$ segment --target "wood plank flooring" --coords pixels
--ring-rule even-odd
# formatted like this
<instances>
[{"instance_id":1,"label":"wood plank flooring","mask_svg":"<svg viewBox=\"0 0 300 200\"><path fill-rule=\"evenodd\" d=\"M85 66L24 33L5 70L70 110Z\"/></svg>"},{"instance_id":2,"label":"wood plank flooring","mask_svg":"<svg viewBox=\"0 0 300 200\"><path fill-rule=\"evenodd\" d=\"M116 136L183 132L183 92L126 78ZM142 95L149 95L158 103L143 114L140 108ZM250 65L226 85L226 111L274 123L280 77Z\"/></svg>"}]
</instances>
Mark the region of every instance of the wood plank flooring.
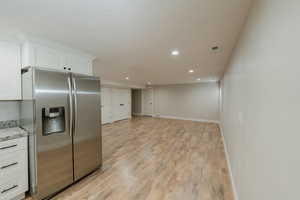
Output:
<instances>
[{"instance_id":1,"label":"wood plank flooring","mask_svg":"<svg viewBox=\"0 0 300 200\"><path fill-rule=\"evenodd\" d=\"M223 144L218 125L211 123L205 123L168 119L163 119L143 117L130 119L103 126L103 168L84 179L53 198L56 200L234 200L226 163Z\"/></svg>"}]
</instances>

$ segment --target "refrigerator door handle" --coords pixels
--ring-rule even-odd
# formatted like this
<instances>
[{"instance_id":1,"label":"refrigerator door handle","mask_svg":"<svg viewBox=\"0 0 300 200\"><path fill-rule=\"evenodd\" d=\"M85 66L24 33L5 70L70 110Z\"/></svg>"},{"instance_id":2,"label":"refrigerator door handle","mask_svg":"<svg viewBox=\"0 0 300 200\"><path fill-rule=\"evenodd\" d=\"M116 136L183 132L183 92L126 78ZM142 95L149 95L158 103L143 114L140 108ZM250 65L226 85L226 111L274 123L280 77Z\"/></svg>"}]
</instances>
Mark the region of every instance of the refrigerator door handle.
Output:
<instances>
[{"instance_id":1,"label":"refrigerator door handle","mask_svg":"<svg viewBox=\"0 0 300 200\"><path fill-rule=\"evenodd\" d=\"M75 137L76 133L77 130L76 130L78 119L78 108L77 101L78 103L77 98L77 91L76 80L74 76L72 76L73 93L74 99L74 135Z\"/></svg>"},{"instance_id":2,"label":"refrigerator door handle","mask_svg":"<svg viewBox=\"0 0 300 200\"><path fill-rule=\"evenodd\" d=\"M68 78L69 96L68 94L69 100L69 114L70 112L69 121L69 135L72 136L73 128L73 105L72 92L73 94L72 90L71 75L69 75Z\"/></svg>"}]
</instances>

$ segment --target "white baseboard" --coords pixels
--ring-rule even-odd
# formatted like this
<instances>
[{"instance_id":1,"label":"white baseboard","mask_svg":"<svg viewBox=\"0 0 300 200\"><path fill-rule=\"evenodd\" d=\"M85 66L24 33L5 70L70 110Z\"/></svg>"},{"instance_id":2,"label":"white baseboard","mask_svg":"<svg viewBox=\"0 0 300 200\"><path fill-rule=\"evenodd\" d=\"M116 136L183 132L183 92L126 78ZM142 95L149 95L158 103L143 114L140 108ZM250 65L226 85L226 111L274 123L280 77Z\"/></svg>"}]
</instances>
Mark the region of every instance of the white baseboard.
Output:
<instances>
[{"instance_id":1,"label":"white baseboard","mask_svg":"<svg viewBox=\"0 0 300 200\"><path fill-rule=\"evenodd\" d=\"M232 189L233 189L234 197L235 200L239 200L239 199L236 186L234 179L233 173L232 171L232 167L230 161L230 159L228 151L227 144L225 139L223 130L222 125L223 124L219 123L220 133L221 131L221 136L223 141L225 153L227 164L228 168L231 181Z\"/></svg>"},{"instance_id":2,"label":"white baseboard","mask_svg":"<svg viewBox=\"0 0 300 200\"><path fill-rule=\"evenodd\" d=\"M133 113L133 115L140 116L146 116L153 117L155 116L151 114L141 113Z\"/></svg>"},{"instance_id":3,"label":"white baseboard","mask_svg":"<svg viewBox=\"0 0 300 200\"><path fill-rule=\"evenodd\" d=\"M215 123L219 124L219 121L215 120L211 120L201 119L191 118L177 117L173 116L159 115L154 115L153 117L159 118L174 119L182 120L191 121L202 122L211 123Z\"/></svg>"},{"instance_id":4,"label":"white baseboard","mask_svg":"<svg viewBox=\"0 0 300 200\"><path fill-rule=\"evenodd\" d=\"M132 115L139 116L143 116L143 114L141 113L132 113Z\"/></svg>"},{"instance_id":5,"label":"white baseboard","mask_svg":"<svg viewBox=\"0 0 300 200\"><path fill-rule=\"evenodd\" d=\"M109 124L111 124L115 122L125 120L132 119L132 116L130 115L128 116L126 117L128 118L120 119L112 119L108 122L104 123L102 121L102 125Z\"/></svg>"},{"instance_id":6,"label":"white baseboard","mask_svg":"<svg viewBox=\"0 0 300 200\"><path fill-rule=\"evenodd\" d=\"M144 113L142 113L142 116L154 117L154 114Z\"/></svg>"}]
</instances>

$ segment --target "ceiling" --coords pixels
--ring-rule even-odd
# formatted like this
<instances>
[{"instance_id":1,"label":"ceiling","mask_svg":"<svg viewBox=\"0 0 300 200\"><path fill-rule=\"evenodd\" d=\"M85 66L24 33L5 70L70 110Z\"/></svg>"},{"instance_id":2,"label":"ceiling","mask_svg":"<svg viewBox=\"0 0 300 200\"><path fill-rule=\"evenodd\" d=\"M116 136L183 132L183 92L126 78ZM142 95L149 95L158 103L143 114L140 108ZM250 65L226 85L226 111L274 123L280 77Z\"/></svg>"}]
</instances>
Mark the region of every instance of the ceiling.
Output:
<instances>
[{"instance_id":1,"label":"ceiling","mask_svg":"<svg viewBox=\"0 0 300 200\"><path fill-rule=\"evenodd\" d=\"M18 0L1 0L0 13L0 29L8 31L25 33L52 40L89 52L97 57L94 64L96 74L106 80L141 85L145 85L148 81L152 84L168 84L197 82L199 77L203 81L215 81L219 79L223 72L233 48L237 40L249 7L250 0L127 0ZM181 53L177 56L172 56L171 51L175 49ZM220 46L219 50L215 52L210 49L214 46ZM193 69L195 73L188 73L188 69ZM124 79L129 76L129 80Z\"/></svg>"}]
</instances>

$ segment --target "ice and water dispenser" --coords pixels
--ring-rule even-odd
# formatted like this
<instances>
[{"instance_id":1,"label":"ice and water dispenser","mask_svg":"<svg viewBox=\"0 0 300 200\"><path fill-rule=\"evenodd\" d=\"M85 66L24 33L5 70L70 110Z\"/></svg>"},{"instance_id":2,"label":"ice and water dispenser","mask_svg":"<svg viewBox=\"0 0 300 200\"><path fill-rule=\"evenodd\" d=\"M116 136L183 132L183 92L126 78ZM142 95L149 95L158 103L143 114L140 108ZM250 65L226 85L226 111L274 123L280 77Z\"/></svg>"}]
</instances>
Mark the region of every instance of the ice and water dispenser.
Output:
<instances>
[{"instance_id":1,"label":"ice and water dispenser","mask_svg":"<svg viewBox=\"0 0 300 200\"><path fill-rule=\"evenodd\" d=\"M42 119L43 135L47 136L55 133L60 133L65 132L65 108L63 107L51 107L49 108L43 108L42 111Z\"/></svg>"}]
</instances>

